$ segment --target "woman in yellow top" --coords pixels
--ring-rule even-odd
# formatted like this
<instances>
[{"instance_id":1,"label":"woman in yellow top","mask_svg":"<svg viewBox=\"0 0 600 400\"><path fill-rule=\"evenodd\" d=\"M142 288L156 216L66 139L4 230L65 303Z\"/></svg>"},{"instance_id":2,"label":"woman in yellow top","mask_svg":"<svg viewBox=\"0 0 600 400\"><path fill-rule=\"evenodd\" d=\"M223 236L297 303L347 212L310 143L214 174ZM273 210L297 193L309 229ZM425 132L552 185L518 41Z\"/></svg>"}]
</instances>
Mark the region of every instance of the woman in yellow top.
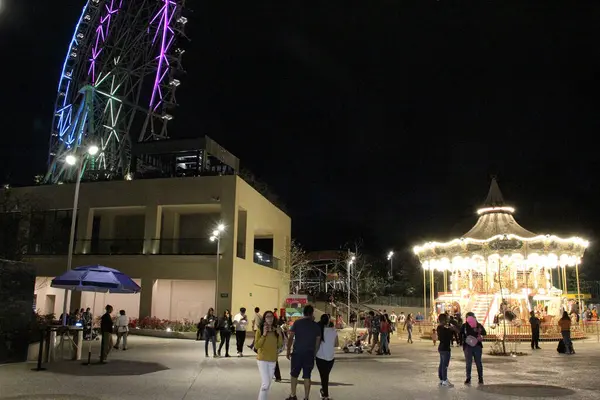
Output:
<instances>
[{"instance_id":1,"label":"woman in yellow top","mask_svg":"<svg viewBox=\"0 0 600 400\"><path fill-rule=\"evenodd\" d=\"M275 368L278 356L279 350L283 345L283 335L280 329L274 323L275 320L273 312L267 310L264 314L261 326L256 330L254 346L257 351L257 362L261 378L261 388L259 393L258 400L267 400L269 391Z\"/></svg>"}]
</instances>

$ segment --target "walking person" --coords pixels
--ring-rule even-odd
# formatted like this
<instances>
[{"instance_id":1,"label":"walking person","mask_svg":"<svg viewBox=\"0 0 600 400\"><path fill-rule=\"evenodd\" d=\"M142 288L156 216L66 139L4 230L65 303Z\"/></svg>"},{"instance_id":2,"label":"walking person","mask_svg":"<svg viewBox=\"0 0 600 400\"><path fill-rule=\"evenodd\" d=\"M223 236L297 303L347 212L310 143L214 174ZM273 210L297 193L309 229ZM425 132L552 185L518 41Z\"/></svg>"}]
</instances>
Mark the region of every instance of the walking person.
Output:
<instances>
[{"instance_id":1,"label":"walking person","mask_svg":"<svg viewBox=\"0 0 600 400\"><path fill-rule=\"evenodd\" d=\"M483 348L483 337L487 334L485 329L476 319L474 313L470 312L466 314L466 321L461 328L461 341L463 345L463 351L465 356L466 366L466 376L465 385L470 385L471 381L472 363L474 358L478 375L478 381L479 385L484 385L483 374L482 356Z\"/></svg>"},{"instance_id":2,"label":"walking person","mask_svg":"<svg viewBox=\"0 0 600 400\"><path fill-rule=\"evenodd\" d=\"M571 331L570 333L571 325L571 320L568 313L564 310L562 317L558 322L558 326L560 327L561 333L565 347L565 354L575 354L571 340Z\"/></svg>"},{"instance_id":3,"label":"walking person","mask_svg":"<svg viewBox=\"0 0 600 400\"><path fill-rule=\"evenodd\" d=\"M414 319L412 313L409 313L405 320L404 325L408 335L407 343L413 344L412 334L414 322Z\"/></svg>"},{"instance_id":4,"label":"walking person","mask_svg":"<svg viewBox=\"0 0 600 400\"><path fill-rule=\"evenodd\" d=\"M254 350L254 339L256 336L256 331L258 327L262 325L262 317L260 313L260 308L256 306L254 310L256 312L252 321L253 339L252 343L247 347L251 349L252 350Z\"/></svg>"},{"instance_id":5,"label":"walking person","mask_svg":"<svg viewBox=\"0 0 600 400\"><path fill-rule=\"evenodd\" d=\"M330 400L329 395L329 377L334 364L335 354L335 348L339 346L339 341L337 331L334 327L328 315L323 314L318 324L321 330L321 341L316 356L316 364L319 372L321 384L320 394L322 400Z\"/></svg>"},{"instance_id":6,"label":"walking person","mask_svg":"<svg viewBox=\"0 0 600 400\"><path fill-rule=\"evenodd\" d=\"M389 344L391 332L391 324L387 315L387 314L380 316L380 335L381 349L381 353L385 355L390 355Z\"/></svg>"},{"instance_id":7,"label":"walking person","mask_svg":"<svg viewBox=\"0 0 600 400\"><path fill-rule=\"evenodd\" d=\"M218 356L216 352L216 331L218 323L217 317L214 314L214 309L210 307L207 314L204 318L206 323L205 330L205 357L209 357L208 349L210 341L212 343L213 351L213 357L217 358Z\"/></svg>"},{"instance_id":8,"label":"walking person","mask_svg":"<svg viewBox=\"0 0 600 400\"><path fill-rule=\"evenodd\" d=\"M220 339L221 339L217 354L220 358L223 346L225 346L225 357L230 357L229 352L229 347L230 339L233 327L233 322L230 315L229 310L225 310L223 316L219 320L218 324L218 328L220 333Z\"/></svg>"},{"instance_id":9,"label":"walking person","mask_svg":"<svg viewBox=\"0 0 600 400\"><path fill-rule=\"evenodd\" d=\"M266 311L260 325L257 326L254 342L254 347L257 352L257 362L261 379L261 385L258 400L267 400L272 380L274 373L279 351L283 344L283 336L280 330L276 325L274 315L272 311Z\"/></svg>"},{"instance_id":10,"label":"walking person","mask_svg":"<svg viewBox=\"0 0 600 400\"><path fill-rule=\"evenodd\" d=\"M440 361L438 369L439 385L442 387L450 388L455 386L448 380L448 371L451 355L451 342L454 334L457 328L449 324L448 318L448 314L441 314L439 317L439 323L437 329L437 335L439 340L438 351L440 357Z\"/></svg>"},{"instance_id":11,"label":"walking person","mask_svg":"<svg viewBox=\"0 0 600 400\"><path fill-rule=\"evenodd\" d=\"M119 315L116 320L115 324L117 329L117 340L114 348L118 350L119 346L122 338L123 344L122 349L127 351L127 342L129 319L126 315L125 310L120 310Z\"/></svg>"},{"instance_id":12,"label":"walking person","mask_svg":"<svg viewBox=\"0 0 600 400\"><path fill-rule=\"evenodd\" d=\"M299 376L301 371L304 382L304 390L305 394L304 399L309 399L311 384L311 373L314 367L316 353L320 346L321 330L317 323L314 322L314 308L310 305L306 305L303 312L304 317L294 322L289 331L287 345L287 357L291 362L291 368L290 372L291 378L291 395L285 400L297 400L296 391Z\"/></svg>"},{"instance_id":13,"label":"walking person","mask_svg":"<svg viewBox=\"0 0 600 400\"><path fill-rule=\"evenodd\" d=\"M248 323L248 319L246 313L246 308L241 307L239 313L234 316L233 321L236 337L236 341L237 357L243 357L243 347L245 342L246 336L246 331Z\"/></svg>"},{"instance_id":14,"label":"walking person","mask_svg":"<svg viewBox=\"0 0 600 400\"><path fill-rule=\"evenodd\" d=\"M101 353L100 362L102 363L106 362L106 360L111 350L113 341L112 332L113 334L113 321L111 315L113 308L111 305L106 305L105 309L106 313L102 315L101 320L100 328L101 336Z\"/></svg>"},{"instance_id":15,"label":"walking person","mask_svg":"<svg viewBox=\"0 0 600 400\"><path fill-rule=\"evenodd\" d=\"M530 316L529 323L530 321L532 335L531 342L531 349L541 349L539 346L540 329L540 325L541 323L539 318L537 318L534 311L530 311Z\"/></svg>"}]
</instances>

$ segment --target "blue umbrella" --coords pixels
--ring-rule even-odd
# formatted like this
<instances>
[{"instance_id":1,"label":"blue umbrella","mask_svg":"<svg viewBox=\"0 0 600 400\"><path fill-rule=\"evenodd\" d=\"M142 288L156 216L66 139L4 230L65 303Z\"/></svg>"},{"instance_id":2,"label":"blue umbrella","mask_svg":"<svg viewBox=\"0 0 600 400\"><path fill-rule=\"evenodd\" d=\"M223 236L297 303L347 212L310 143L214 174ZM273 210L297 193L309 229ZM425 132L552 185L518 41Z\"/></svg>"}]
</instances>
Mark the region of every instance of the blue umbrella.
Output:
<instances>
[{"instance_id":1,"label":"blue umbrella","mask_svg":"<svg viewBox=\"0 0 600 400\"><path fill-rule=\"evenodd\" d=\"M94 308L96 300L96 293L100 292L102 293L133 294L141 291L141 287L128 276L117 270L99 265L77 267L68 271L52 280L51 287L75 291L81 291L94 292ZM88 355L88 365L90 364L91 356L91 339L90 341Z\"/></svg>"},{"instance_id":2,"label":"blue umbrella","mask_svg":"<svg viewBox=\"0 0 600 400\"><path fill-rule=\"evenodd\" d=\"M137 293L141 291L141 287L129 277L118 270L99 265L83 266L68 271L52 280L51 287L77 291L102 292L129 294Z\"/></svg>"}]
</instances>

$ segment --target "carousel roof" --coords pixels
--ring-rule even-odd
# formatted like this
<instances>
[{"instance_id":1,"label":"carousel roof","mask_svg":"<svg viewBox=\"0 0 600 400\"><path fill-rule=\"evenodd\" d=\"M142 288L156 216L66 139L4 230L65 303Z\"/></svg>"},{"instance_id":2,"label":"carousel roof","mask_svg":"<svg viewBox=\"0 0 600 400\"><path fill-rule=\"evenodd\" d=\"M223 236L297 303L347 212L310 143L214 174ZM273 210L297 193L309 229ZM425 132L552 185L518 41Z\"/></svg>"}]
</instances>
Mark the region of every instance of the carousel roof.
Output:
<instances>
[{"instance_id":1,"label":"carousel roof","mask_svg":"<svg viewBox=\"0 0 600 400\"><path fill-rule=\"evenodd\" d=\"M517 223L512 214L515 210L511 207L507 207L505 203L497 182L493 177L490 187L484 206L484 207L478 210L479 218L477 223L462 237L483 240L488 239L498 235L515 235L524 238L530 238L538 235L529 231L524 228Z\"/></svg>"}]
</instances>

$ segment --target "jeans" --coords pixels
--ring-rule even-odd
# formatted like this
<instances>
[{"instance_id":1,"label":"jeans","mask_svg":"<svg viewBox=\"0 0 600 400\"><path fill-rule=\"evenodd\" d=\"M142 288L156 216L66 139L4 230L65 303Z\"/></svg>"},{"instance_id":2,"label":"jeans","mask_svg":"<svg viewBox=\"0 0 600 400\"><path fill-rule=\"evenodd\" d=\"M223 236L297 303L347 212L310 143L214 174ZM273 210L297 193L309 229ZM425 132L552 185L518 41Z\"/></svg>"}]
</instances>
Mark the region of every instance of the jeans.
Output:
<instances>
[{"instance_id":1,"label":"jeans","mask_svg":"<svg viewBox=\"0 0 600 400\"><path fill-rule=\"evenodd\" d=\"M257 360L258 367L261 379L261 386L258 397L258 400L268 400L268 394L271 384L272 378L274 373L276 362L266 361Z\"/></svg>"},{"instance_id":2,"label":"jeans","mask_svg":"<svg viewBox=\"0 0 600 400\"><path fill-rule=\"evenodd\" d=\"M244 353L243 352L243 347L245 342L246 336L246 331L244 330L242 331L236 331L236 344L237 352L240 354Z\"/></svg>"},{"instance_id":3,"label":"jeans","mask_svg":"<svg viewBox=\"0 0 600 400\"><path fill-rule=\"evenodd\" d=\"M412 333L413 327L411 326L407 326L406 328L408 333L408 337L407 340L411 342L412 342Z\"/></svg>"},{"instance_id":4,"label":"jeans","mask_svg":"<svg viewBox=\"0 0 600 400\"><path fill-rule=\"evenodd\" d=\"M482 352L482 347L478 346L472 347L468 345L465 345L463 350L464 350L465 359L466 363L466 377L469 381L471 378L472 366L473 358L475 361L479 380L483 380Z\"/></svg>"},{"instance_id":5,"label":"jeans","mask_svg":"<svg viewBox=\"0 0 600 400\"><path fill-rule=\"evenodd\" d=\"M316 362L317 368L319 372L321 384L322 391L324 397L329 397L328 386L329 388L329 376L334 364L334 360L329 361L318 358L316 358Z\"/></svg>"},{"instance_id":6,"label":"jeans","mask_svg":"<svg viewBox=\"0 0 600 400\"><path fill-rule=\"evenodd\" d=\"M206 328L205 339L205 353L207 357L208 355L208 350L209 342L212 342L213 352L214 355L216 355L216 330L213 328Z\"/></svg>"},{"instance_id":7,"label":"jeans","mask_svg":"<svg viewBox=\"0 0 600 400\"><path fill-rule=\"evenodd\" d=\"M531 346L532 349L540 347L539 346L539 342L540 332L539 327L536 329L532 329L532 333Z\"/></svg>"},{"instance_id":8,"label":"jeans","mask_svg":"<svg viewBox=\"0 0 600 400\"><path fill-rule=\"evenodd\" d=\"M563 341L565 345L566 348L565 349L566 353L572 352L573 350L573 348L571 340L571 334L570 330L566 330L568 331L561 331L562 337L563 337Z\"/></svg>"},{"instance_id":9,"label":"jeans","mask_svg":"<svg viewBox=\"0 0 600 400\"><path fill-rule=\"evenodd\" d=\"M117 332L117 340L115 346L115 348L119 349L119 345L122 338L123 344L123 348L124 350L127 349L127 340L128 332Z\"/></svg>"},{"instance_id":10,"label":"jeans","mask_svg":"<svg viewBox=\"0 0 600 400\"><path fill-rule=\"evenodd\" d=\"M218 350L219 356L224 345L225 347L225 351L226 355L229 355L229 345L230 341L231 333L230 331L221 330L220 334L221 340Z\"/></svg>"},{"instance_id":11,"label":"jeans","mask_svg":"<svg viewBox=\"0 0 600 400\"><path fill-rule=\"evenodd\" d=\"M438 376L440 380L441 381L445 381L448 379L447 374L448 369L450 361L451 353L450 351L440 351L442 350L438 351L440 355L440 361L438 371Z\"/></svg>"},{"instance_id":12,"label":"jeans","mask_svg":"<svg viewBox=\"0 0 600 400\"><path fill-rule=\"evenodd\" d=\"M385 354L387 354L389 351L389 333L386 333L382 332L381 335L381 351Z\"/></svg>"}]
</instances>

